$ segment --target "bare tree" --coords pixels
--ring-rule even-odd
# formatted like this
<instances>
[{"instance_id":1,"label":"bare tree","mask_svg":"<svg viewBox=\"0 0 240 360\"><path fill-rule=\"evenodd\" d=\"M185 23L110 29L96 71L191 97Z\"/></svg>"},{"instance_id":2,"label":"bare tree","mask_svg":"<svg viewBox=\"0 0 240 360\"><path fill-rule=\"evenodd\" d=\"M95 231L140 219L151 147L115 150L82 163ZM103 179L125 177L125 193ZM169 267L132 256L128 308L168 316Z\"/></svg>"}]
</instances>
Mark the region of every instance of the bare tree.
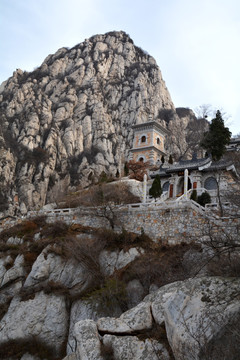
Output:
<instances>
[{"instance_id":1,"label":"bare tree","mask_svg":"<svg viewBox=\"0 0 240 360\"><path fill-rule=\"evenodd\" d=\"M130 177L131 179L135 179L141 181L143 181L144 174L147 174L147 170L150 166L150 163L147 161L148 162L130 160L127 165L129 170L130 170Z\"/></svg>"},{"instance_id":2,"label":"bare tree","mask_svg":"<svg viewBox=\"0 0 240 360\"><path fill-rule=\"evenodd\" d=\"M83 207L90 207L93 211L94 216L101 217L107 220L111 228L113 229L117 226L121 225L118 218L117 213L117 206L125 204L136 203L140 201L139 197L131 193L128 186L124 182L118 181L117 182L105 183L100 183L80 192L77 197L75 195L75 205Z\"/></svg>"},{"instance_id":3,"label":"bare tree","mask_svg":"<svg viewBox=\"0 0 240 360\"><path fill-rule=\"evenodd\" d=\"M207 119L208 117L212 117L214 113L214 110L211 104L202 104L194 109L194 110L196 114L198 119Z\"/></svg>"}]
</instances>

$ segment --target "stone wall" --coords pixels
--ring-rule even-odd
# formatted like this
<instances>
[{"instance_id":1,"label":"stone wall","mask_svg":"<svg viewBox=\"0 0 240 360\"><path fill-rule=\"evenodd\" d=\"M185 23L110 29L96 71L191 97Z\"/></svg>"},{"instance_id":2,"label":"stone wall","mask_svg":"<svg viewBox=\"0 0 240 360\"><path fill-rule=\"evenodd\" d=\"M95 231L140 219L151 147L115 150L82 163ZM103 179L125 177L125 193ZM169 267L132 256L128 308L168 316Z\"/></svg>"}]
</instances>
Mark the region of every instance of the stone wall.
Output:
<instances>
[{"instance_id":1,"label":"stone wall","mask_svg":"<svg viewBox=\"0 0 240 360\"><path fill-rule=\"evenodd\" d=\"M176 206L163 204L156 206L153 205L145 207L141 204L133 206L118 207L113 211L109 208L108 210L79 208L74 210L70 209L62 210L55 210L47 212L48 218L50 222L57 220L61 220L70 223L79 223L86 226L90 226L94 228L104 227L111 228L110 223L107 217L112 218L114 223L114 229L119 231L123 228L129 231L140 233L143 231L153 239L165 243L174 244L184 242L196 241L204 236L209 234L209 227L217 232L221 228L233 234L236 224L234 219L223 218L219 219L212 217L209 213L205 213L200 209L194 208L192 201L180 203ZM105 216L103 211L107 211Z\"/></svg>"}]
</instances>

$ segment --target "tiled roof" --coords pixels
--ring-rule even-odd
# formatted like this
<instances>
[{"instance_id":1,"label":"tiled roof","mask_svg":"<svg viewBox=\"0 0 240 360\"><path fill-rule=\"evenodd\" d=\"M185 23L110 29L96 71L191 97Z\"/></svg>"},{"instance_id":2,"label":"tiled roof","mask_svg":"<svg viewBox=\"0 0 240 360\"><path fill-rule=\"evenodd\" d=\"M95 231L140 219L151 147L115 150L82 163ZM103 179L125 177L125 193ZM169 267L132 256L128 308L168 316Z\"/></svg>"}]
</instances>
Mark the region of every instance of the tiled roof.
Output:
<instances>
[{"instance_id":1,"label":"tiled roof","mask_svg":"<svg viewBox=\"0 0 240 360\"><path fill-rule=\"evenodd\" d=\"M143 123L133 125L132 128L136 130L139 129L152 128L154 127L167 135L168 134L169 136L170 132L170 131L164 127L159 123L156 121L151 121Z\"/></svg>"},{"instance_id":2,"label":"tiled roof","mask_svg":"<svg viewBox=\"0 0 240 360\"><path fill-rule=\"evenodd\" d=\"M197 170L205 172L215 170L225 169L231 166L232 164L231 162L224 160L217 161L213 161L209 156L208 158L204 158L200 159L194 158L191 160L181 160L177 163L173 164L168 164L167 166L161 165L159 170L152 172L152 175L155 176L158 174L162 177L175 172L184 171L185 169L192 170Z\"/></svg>"}]
</instances>

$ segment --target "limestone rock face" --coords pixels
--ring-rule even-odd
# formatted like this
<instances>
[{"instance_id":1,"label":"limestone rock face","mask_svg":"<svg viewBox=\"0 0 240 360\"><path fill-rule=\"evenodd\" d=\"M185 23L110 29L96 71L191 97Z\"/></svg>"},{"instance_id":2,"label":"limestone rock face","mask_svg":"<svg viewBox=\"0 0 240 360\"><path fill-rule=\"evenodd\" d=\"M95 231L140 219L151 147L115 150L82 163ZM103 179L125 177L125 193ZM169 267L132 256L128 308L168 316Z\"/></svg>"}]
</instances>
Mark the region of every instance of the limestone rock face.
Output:
<instances>
[{"instance_id":1,"label":"limestone rock face","mask_svg":"<svg viewBox=\"0 0 240 360\"><path fill-rule=\"evenodd\" d=\"M9 283L14 281L18 279L22 279L24 277L25 273L23 263L24 265L24 260L22 255L18 255L15 260L13 265L10 269L6 271L1 282L0 281L1 287L2 287L8 284Z\"/></svg>"},{"instance_id":2,"label":"limestone rock face","mask_svg":"<svg viewBox=\"0 0 240 360\"><path fill-rule=\"evenodd\" d=\"M126 288L128 301L128 307L129 309L139 304L142 300L144 296L144 289L140 281L136 279L134 279L128 283Z\"/></svg>"},{"instance_id":3,"label":"limestone rock face","mask_svg":"<svg viewBox=\"0 0 240 360\"><path fill-rule=\"evenodd\" d=\"M80 299L81 300L78 300L74 301L71 307L69 325L69 333L67 347L67 353L69 354L76 351L76 349L77 343L75 338L74 337L74 327L77 322L84 320L94 320L96 323L98 319L103 317L106 316L109 311L109 309L105 309L105 308L100 309L95 305L97 304L93 304L89 301ZM111 315L112 316L117 316L121 315L122 312L120 308L116 306L113 311Z\"/></svg>"},{"instance_id":4,"label":"limestone rock face","mask_svg":"<svg viewBox=\"0 0 240 360\"><path fill-rule=\"evenodd\" d=\"M100 339L95 322L92 320L84 320L86 321L81 321L75 324L75 336L78 344L77 349L77 359L94 360L104 360L104 359L101 355L101 346Z\"/></svg>"},{"instance_id":5,"label":"limestone rock face","mask_svg":"<svg viewBox=\"0 0 240 360\"><path fill-rule=\"evenodd\" d=\"M161 108L176 111L159 69L154 59L135 45L128 35L120 31L95 36L70 49L64 48L47 57L39 68L29 73L18 70L1 86L1 105L0 110L2 134L0 145L4 154L0 162L0 178L12 210L20 209L23 215L30 208L39 208L47 202L54 202L59 195L59 191L78 184L85 186L96 180L102 172L115 176L117 170L121 172L133 139L132 125L150 120L149 115L165 124L158 115Z\"/></svg>"},{"instance_id":6,"label":"limestone rock face","mask_svg":"<svg viewBox=\"0 0 240 360\"><path fill-rule=\"evenodd\" d=\"M239 333L239 319L240 313L239 290L240 281L236 278L203 277L173 283L164 286L154 293L149 295L136 307L124 313L118 318L101 318L96 322L80 321L75 328L76 346L78 350L76 351L77 359L82 359L82 354L87 351L88 345L86 340L88 336L93 337L96 345L97 355L86 357L86 359L94 359L104 353L112 352L114 359L122 360L129 359L170 359L169 353L162 341L161 332L165 327L167 337L164 341L169 343L176 360L189 359L222 359L235 359L239 357L239 342L237 338ZM103 345L102 351L99 355L99 333L103 336L101 341ZM82 338L83 328L85 332Z\"/></svg>"},{"instance_id":7,"label":"limestone rock face","mask_svg":"<svg viewBox=\"0 0 240 360\"><path fill-rule=\"evenodd\" d=\"M119 319L109 318L102 318L97 321L98 330L102 332L113 333L132 333L136 331L140 331L144 329L150 329L152 326L152 318L150 308L150 303L141 303L134 308L122 314Z\"/></svg>"},{"instance_id":8,"label":"limestone rock face","mask_svg":"<svg viewBox=\"0 0 240 360\"><path fill-rule=\"evenodd\" d=\"M240 307L239 294L240 282L239 278L203 277L193 278L168 284L157 289L152 284L150 293L139 303L145 290L138 279L127 282L127 293L130 297L135 288L138 293L131 303L122 291L115 293L115 287L104 287L104 281L120 273L117 267L103 280L100 266L96 268L99 270L99 282L90 283L93 271L92 262L87 262L85 257L68 258L66 252L60 252L60 243L46 245L44 250L38 247L44 240L40 229L35 229L36 232L26 239L12 236L7 240L4 232L0 262L0 357L6 360L11 360L19 354L19 360L32 360L45 359L45 355L35 351L30 345L33 341L36 346L43 347L44 354L51 351L56 357L68 360L104 360L111 358L120 360L157 359L170 360L173 355L176 360L190 360L225 359L234 360L239 358ZM121 254L120 272L125 271L121 268L129 263L129 251ZM32 250L37 246L39 253L38 258L26 249L30 244ZM13 357L6 355L5 350L14 346ZM130 303L130 309L124 312L126 303ZM32 260L31 271L29 264L24 261ZM19 247L19 255L16 255L16 246ZM137 306L133 307L135 301ZM77 235L76 240L80 241Z\"/></svg>"},{"instance_id":9,"label":"limestone rock face","mask_svg":"<svg viewBox=\"0 0 240 360\"><path fill-rule=\"evenodd\" d=\"M155 340L151 340L147 339L144 341L139 340L136 336L119 336L119 337L112 335L105 335L103 338L103 343L105 346L109 346L113 348L114 359L119 360L127 359L138 360L156 360L160 359L165 360L169 360L170 358L168 353L165 347L161 344Z\"/></svg>"},{"instance_id":10,"label":"limestone rock face","mask_svg":"<svg viewBox=\"0 0 240 360\"><path fill-rule=\"evenodd\" d=\"M63 287L67 288L71 296L72 295L79 295L88 287L91 282L91 276L88 271L84 265L72 259L67 260L61 257L50 252L48 248L45 248L34 263L31 271L26 280L24 284L24 288L28 288L32 286L36 286L40 284L44 284L48 282L53 282L59 284Z\"/></svg>"},{"instance_id":11,"label":"limestone rock face","mask_svg":"<svg viewBox=\"0 0 240 360\"><path fill-rule=\"evenodd\" d=\"M122 268L144 253L144 250L140 248L131 248L127 251L121 250L111 251L105 250L100 253L99 260L100 265L102 273L105 275L111 275L115 272L114 271L118 270Z\"/></svg>"},{"instance_id":12,"label":"limestone rock face","mask_svg":"<svg viewBox=\"0 0 240 360\"><path fill-rule=\"evenodd\" d=\"M219 278L202 278L186 281L169 297L165 307L164 315L168 339L176 359L214 359L237 359L240 355L239 343L237 341L237 335L240 329L239 321L240 317L239 284L239 279L228 280Z\"/></svg>"},{"instance_id":13,"label":"limestone rock face","mask_svg":"<svg viewBox=\"0 0 240 360\"><path fill-rule=\"evenodd\" d=\"M47 295L42 292L36 294L34 299L32 299L25 301L21 301L19 297L13 298L7 312L0 322L0 346L11 340L27 340L29 341L33 338L42 342L53 349L58 354L60 353L62 344L65 338L67 329L67 319L68 317L64 300L62 297L53 295Z\"/></svg>"}]
</instances>

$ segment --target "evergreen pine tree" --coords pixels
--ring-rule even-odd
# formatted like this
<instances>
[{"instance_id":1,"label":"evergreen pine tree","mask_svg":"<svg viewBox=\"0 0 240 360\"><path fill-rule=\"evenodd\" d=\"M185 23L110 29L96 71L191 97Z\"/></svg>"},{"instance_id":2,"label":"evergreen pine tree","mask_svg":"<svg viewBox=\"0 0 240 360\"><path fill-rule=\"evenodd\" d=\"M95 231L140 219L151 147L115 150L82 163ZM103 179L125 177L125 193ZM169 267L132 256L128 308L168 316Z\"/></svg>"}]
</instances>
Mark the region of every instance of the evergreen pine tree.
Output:
<instances>
[{"instance_id":1,"label":"evergreen pine tree","mask_svg":"<svg viewBox=\"0 0 240 360\"><path fill-rule=\"evenodd\" d=\"M156 176L149 191L149 195L155 198L155 199L161 196L162 192L160 176L158 175L156 175Z\"/></svg>"},{"instance_id":2,"label":"evergreen pine tree","mask_svg":"<svg viewBox=\"0 0 240 360\"><path fill-rule=\"evenodd\" d=\"M124 175L127 176L129 175L129 170L127 162L125 162L124 169Z\"/></svg>"},{"instance_id":3,"label":"evergreen pine tree","mask_svg":"<svg viewBox=\"0 0 240 360\"><path fill-rule=\"evenodd\" d=\"M205 207L206 204L211 203L211 197L207 191L206 191L199 196L198 197L197 201L201 206Z\"/></svg>"},{"instance_id":4,"label":"evergreen pine tree","mask_svg":"<svg viewBox=\"0 0 240 360\"><path fill-rule=\"evenodd\" d=\"M212 155L213 160L220 160L226 150L226 145L229 144L231 137L231 133L228 128L224 126L224 121L222 118L221 113L218 109L216 116L211 122L209 126L209 131L205 133L203 140L201 142L201 146L205 149L206 149L208 153Z\"/></svg>"},{"instance_id":5,"label":"evergreen pine tree","mask_svg":"<svg viewBox=\"0 0 240 360\"><path fill-rule=\"evenodd\" d=\"M195 188L192 192L190 199L195 201L196 202L197 202L197 198L198 198L196 189Z\"/></svg>"}]
</instances>

